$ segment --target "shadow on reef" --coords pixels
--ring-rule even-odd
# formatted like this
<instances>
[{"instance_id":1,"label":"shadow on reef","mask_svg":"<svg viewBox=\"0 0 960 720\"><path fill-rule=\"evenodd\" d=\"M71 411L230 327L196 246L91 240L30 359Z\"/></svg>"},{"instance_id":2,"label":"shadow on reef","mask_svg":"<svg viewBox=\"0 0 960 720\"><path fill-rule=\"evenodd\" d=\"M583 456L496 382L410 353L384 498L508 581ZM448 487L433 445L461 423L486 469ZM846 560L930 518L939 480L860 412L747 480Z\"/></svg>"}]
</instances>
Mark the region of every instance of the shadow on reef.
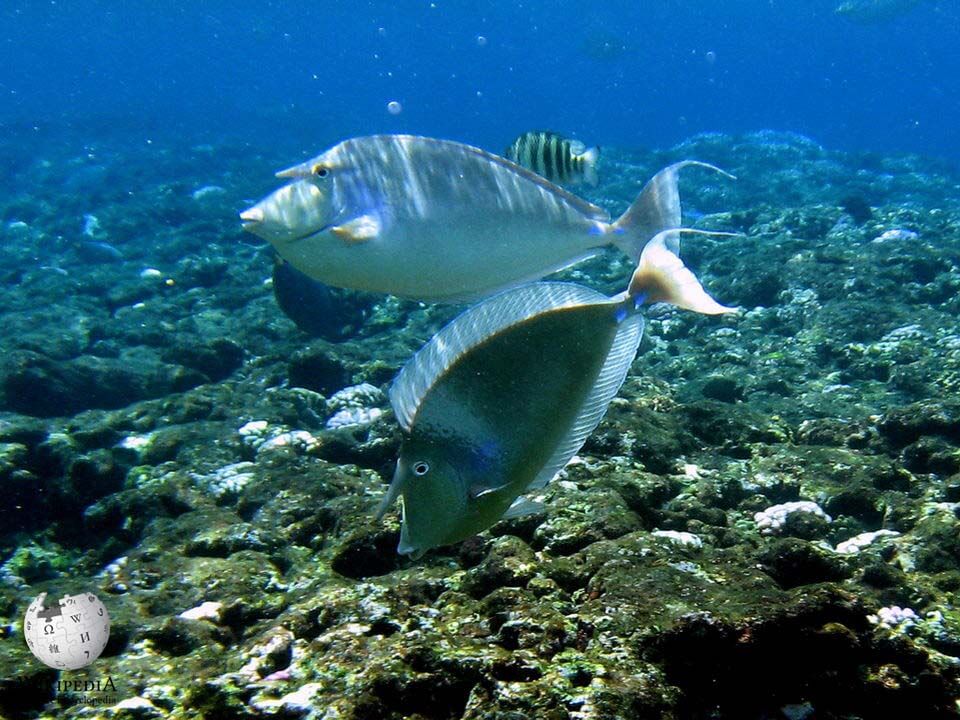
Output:
<instances>
[{"instance_id":1,"label":"shadow on reef","mask_svg":"<svg viewBox=\"0 0 960 720\"><path fill-rule=\"evenodd\" d=\"M928 655L904 639L874 636L862 605L851 596L826 589L815 589L781 615L737 623L723 622L703 613L690 615L664 634L647 640L649 659L662 663L667 681L682 691L675 716L687 720L773 717L778 708L793 706L798 714L805 705L808 713L795 716L829 720L845 718L921 718L934 720L958 717L951 687L929 661Z\"/></svg>"}]
</instances>

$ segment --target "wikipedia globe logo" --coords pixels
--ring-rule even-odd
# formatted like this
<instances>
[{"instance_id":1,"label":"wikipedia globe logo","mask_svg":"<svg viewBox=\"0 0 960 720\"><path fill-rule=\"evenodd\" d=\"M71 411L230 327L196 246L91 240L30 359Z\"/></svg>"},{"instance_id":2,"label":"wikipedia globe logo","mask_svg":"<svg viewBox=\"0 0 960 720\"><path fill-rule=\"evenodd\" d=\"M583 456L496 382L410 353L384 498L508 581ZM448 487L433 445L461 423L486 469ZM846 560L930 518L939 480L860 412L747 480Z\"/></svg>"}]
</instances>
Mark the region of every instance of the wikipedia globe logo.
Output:
<instances>
[{"instance_id":1,"label":"wikipedia globe logo","mask_svg":"<svg viewBox=\"0 0 960 720\"><path fill-rule=\"evenodd\" d=\"M34 656L49 667L62 670L75 670L88 666L100 656L109 638L110 618L105 606L95 595L88 593L64 596L57 602L46 603L47 593L42 593L29 605L24 618L24 633L27 644Z\"/></svg>"}]
</instances>

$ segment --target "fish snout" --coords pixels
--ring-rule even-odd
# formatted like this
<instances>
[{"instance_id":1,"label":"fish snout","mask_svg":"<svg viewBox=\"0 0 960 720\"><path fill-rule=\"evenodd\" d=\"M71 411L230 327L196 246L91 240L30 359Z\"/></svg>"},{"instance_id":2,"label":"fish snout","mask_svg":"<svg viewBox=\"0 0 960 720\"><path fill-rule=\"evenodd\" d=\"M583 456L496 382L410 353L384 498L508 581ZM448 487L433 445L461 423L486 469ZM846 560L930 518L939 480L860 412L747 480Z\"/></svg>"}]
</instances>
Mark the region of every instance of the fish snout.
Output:
<instances>
[{"instance_id":1,"label":"fish snout","mask_svg":"<svg viewBox=\"0 0 960 720\"><path fill-rule=\"evenodd\" d=\"M258 206L254 206L240 213L240 217L242 224L244 230L252 232L265 221L265 216L263 210Z\"/></svg>"}]
</instances>

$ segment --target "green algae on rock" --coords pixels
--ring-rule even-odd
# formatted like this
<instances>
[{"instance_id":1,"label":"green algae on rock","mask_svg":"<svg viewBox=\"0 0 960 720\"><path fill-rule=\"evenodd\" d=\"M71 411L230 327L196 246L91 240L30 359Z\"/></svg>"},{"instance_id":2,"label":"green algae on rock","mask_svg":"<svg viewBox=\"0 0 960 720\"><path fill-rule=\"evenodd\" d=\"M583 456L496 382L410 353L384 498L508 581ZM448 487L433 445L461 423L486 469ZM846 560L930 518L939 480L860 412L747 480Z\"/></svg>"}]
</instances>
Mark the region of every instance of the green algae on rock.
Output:
<instances>
[{"instance_id":1,"label":"green algae on rock","mask_svg":"<svg viewBox=\"0 0 960 720\"><path fill-rule=\"evenodd\" d=\"M244 350L240 366L189 389L65 416L23 415L4 403L0 424L0 715L21 718L147 717L483 718L776 718L788 709L830 717L958 717L960 637L958 533L960 410L952 396L960 377L960 221L955 172L914 157L867 158L836 153L796 136L764 133L737 138L704 134L660 154L605 149L604 183L589 198L621 211L654 168L686 155L706 158L740 175L738 183L701 185L691 176L682 189L703 228L743 231L743 237L690 244L688 262L718 296L746 307L734 325L653 308L647 343L602 425L548 492L543 514L499 523L490 532L412 564L395 555L399 526L371 522L400 439L389 410L369 425L330 430L328 400L336 391L368 381L379 388L454 311L377 298L357 336L336 345L306 338L277 309L269 288L270 260L231 235L231 198L255 195L246 148L217 148L224 177L190 176L210 153L129 150L135 166L153 208L121 196L96 214L122 243L162 214L175 219L107 269L66 253L61 264L71 278L30 265L64 230L63 212L88 212L67 195L60 204L26 195L4 199L5 218L23 217L26 228L1 224L3 267L31 267L3 286L1 351L39 353L57 364L78 356L113 357L136 345L138 372L175 364L168 347L198 347L189 369L230 367L226 338ZM112 677L123 705L92 711L55 692L57 676L32 659L20 638L22 611L37 593L70 582L96 592L115 618L111 644L86 676ZM612 294L622 287L630 267L601 256L563 276ZM799 516L776 533L763 534L755 514L791 502L815 503L832 521ZM854 224L841 206L853 183L871 205L871 218ZM169 188L174 174L195 188L215 182L228 192L198 201ZM26 171L32 184L53 198L63 177L38 163ZM52 145L35 154L68 168L70 148ZM139 277L144 264L161 270L161 277Z\"/></svg>"}]
</instances>

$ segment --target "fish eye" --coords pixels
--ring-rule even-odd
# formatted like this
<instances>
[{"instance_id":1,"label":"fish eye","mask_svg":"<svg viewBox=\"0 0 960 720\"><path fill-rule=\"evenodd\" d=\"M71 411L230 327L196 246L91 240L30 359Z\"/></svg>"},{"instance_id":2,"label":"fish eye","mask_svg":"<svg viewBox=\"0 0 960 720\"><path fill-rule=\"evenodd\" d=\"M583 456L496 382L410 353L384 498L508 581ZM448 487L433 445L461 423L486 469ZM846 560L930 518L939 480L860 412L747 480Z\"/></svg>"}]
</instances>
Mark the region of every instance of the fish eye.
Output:
<instances>
[{"instance_id":1,"label":"fish eye","mask_svg":"<svg viewBox=\"0 0 960 720\"><path fill-rule=\"evenodd\" d=\"M328 176L329 170L322 165L318 164L312 167L312 173L316 176L322 178Z\"/></svg>"},{"instance_id":2,"label":"fish eye","mask_svg":"<svg viewBox=\"0 0 960 720\"><path fill-rule=\"evenodd\" d=\"M415 476L421 477L425 475L429 472L430 467L428 463L424 461L419 461L413 464L412 469Z\"/></svg>"}]
</instances>

